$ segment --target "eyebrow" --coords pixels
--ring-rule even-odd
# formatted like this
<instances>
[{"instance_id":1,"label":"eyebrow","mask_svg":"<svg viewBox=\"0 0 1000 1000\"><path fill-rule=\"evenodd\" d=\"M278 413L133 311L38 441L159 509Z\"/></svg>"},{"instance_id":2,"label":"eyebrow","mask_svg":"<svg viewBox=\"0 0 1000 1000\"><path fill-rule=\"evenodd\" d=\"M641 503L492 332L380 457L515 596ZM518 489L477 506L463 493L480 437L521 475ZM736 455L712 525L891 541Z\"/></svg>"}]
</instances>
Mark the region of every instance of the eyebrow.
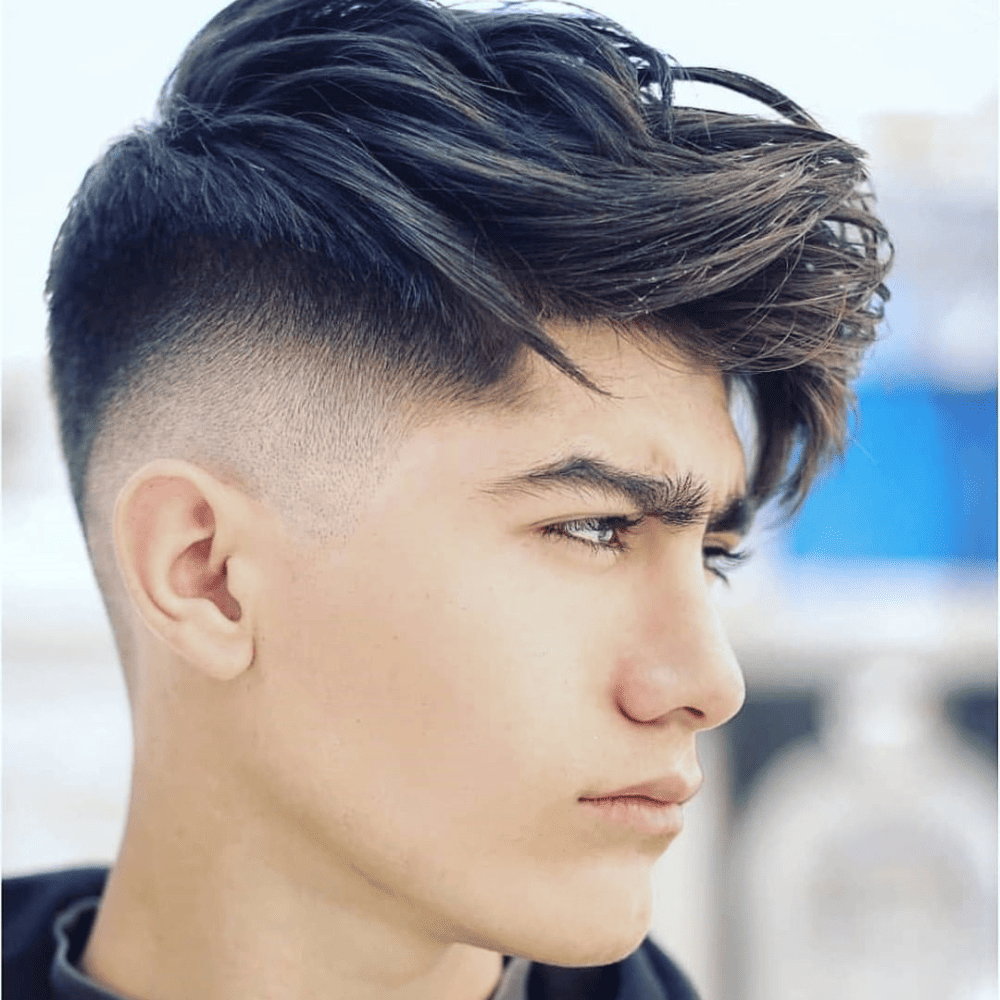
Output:
<instances>
[{"instance_id":1,"label":"eyebrow","mask_svg":"<svg viewBox=\"0 0 1000 1000\"><path fill-rule=\"evenodd\" d=\"M732 493L719 508L712 509L709 504L710 488L706 481L690 473L680 476L654 476L621 468L597 458L581 455L573 455L494 482L485 488L486 492L499 496L516 493L537 494L560 489L595 492L632 504L643 516L655 518L672 527L688 527L706 522L707 532L746 534L753 519L753 508L744 493Z\"/></svg>"}]
</instances>

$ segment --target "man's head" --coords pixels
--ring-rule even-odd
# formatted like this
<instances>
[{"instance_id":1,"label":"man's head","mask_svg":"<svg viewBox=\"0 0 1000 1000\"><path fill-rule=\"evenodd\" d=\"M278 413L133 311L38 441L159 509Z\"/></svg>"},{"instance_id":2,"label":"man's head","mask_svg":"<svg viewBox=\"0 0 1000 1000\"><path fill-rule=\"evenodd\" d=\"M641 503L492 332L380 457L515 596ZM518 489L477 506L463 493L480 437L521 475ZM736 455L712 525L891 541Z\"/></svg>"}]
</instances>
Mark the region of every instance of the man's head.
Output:
<instances>
[{"instance_id":1,"label":"man's head","mask_svg":"<svg viewBox=\"0 0 1000 1000\"><path fill-rule=\"evenodd\" d=\"M761 502L778 494L792 507L844 439L852 376L873 336L888 244L865 199L859 151L822 131L792 103L755 81L716 70L681 70L612 24L578 14L452 11L417 1L238 0L196 37L164 91L158 120L117 142L86 177L55 248L49 284L52 376L72 486L128 672L136 722L137 801L170 800L203 837L227 838L218 816L242 817L241 836L285 844L282 863L304 880L323 872L365 912L404 899L403 917L452 939L568 963L607 959L632 947L646 927L649 865L676 830L638 833L587 812L586 799L650 780L676 799L697 787L694 735L731 717L743 697L740 677L707 599L707 584ZM781 121L675 107L674 79L713 81L764 101ZM734 385L747 389L756 415L755 449L744 457L727 413ZM200 814L195 773L218 795L213 820Z\"/></svg>"}]
</instances>

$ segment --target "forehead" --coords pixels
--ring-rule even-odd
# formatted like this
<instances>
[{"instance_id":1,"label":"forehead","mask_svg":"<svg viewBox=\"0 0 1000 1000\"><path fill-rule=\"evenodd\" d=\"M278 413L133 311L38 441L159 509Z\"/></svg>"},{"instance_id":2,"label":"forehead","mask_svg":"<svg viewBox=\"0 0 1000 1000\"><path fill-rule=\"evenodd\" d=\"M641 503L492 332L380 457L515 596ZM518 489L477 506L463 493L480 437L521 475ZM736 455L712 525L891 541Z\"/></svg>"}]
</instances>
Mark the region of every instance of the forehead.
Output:
<instances>
[{"instance_id":1,"label":"forehead","mask_svg":"<svg viewBox=\"0 0 1000 1000\"><path fill-rule=\"evenodd\" d=\"M731 419L729 393L722 373L700 367L665 338L655 343L648 338L632 339L608 324L549 324L549 333L606 395L596 393L571 380L537 357L533 357L526 409L519 416L535 428L547 423L546 437L567 439L581 435L630 455L635 463L660 471L690 471L696 465L706 474L712 471L704 465L718 466L718 474L727 479L743 477L743 453Z\"/></svg>"},{"instance_id":2,"label":"forehead","mask_svg":"<svg viewBox=\"0 0 1000 1000\"><path fill-rule=\"evenodd\" d=\"M571 456L584 455L642 475L692 476L705 483L716 498L744 492L744 458L730 415L728 390L720 373L700 369L669 343L652 347L645 341L634 342L606 324L549 324L550 334L604 393L583 387L535 355L528 355L526 388L514 406L481 408L433 423L415 436L410 449L426 466L454 462L453 472L469 480L500 478Z\"/></svg>"}]
</instances>

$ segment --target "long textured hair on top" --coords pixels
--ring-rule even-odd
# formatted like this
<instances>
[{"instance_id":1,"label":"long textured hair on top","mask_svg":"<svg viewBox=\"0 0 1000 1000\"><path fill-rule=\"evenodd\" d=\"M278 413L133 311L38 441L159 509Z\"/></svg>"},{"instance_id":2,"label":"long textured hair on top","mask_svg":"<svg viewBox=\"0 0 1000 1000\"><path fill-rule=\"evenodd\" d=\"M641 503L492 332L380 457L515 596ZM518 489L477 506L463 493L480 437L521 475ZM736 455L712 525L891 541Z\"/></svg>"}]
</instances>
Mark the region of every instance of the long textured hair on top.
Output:
<instances>
[{"instance_id":1,"label":"long textured hair on top","mask_svg":"<svg viewBox=\"0 0 1000 1000\"><path fill-rule=\"evenodd\" d=\"M86 175L54 248L49 280L51 374L74 495L81 513L89 455L108 405L156 362L184 351L227 322L272 338L287 330L449 399L473 401L501 385L526 347L587 385L587 378L542 329L543 318L600 319L668 338L682 350L749 386L758 420L758 457L750 487L757 502L778 494L790 508L800 503L820 466L843 448L853 398L849 387L881 316L891 245L872 209L860 150L820 129L795 103L756 80L721 70L681 68L610 21L576 10L556 15L513 4L488 14L416 0L236 0L198 33L163 91L156 120L119 140ZM739 91L782 117L738 115L675 106L674 81L696 80Z\"/></svg>"}]
</instances>

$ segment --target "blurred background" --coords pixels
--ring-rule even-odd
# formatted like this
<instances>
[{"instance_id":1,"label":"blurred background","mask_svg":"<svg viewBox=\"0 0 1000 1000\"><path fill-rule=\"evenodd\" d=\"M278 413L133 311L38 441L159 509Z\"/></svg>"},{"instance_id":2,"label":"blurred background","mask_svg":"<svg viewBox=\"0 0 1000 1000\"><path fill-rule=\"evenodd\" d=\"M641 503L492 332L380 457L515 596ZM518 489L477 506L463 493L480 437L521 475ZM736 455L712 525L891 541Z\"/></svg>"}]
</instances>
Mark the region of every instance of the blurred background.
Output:
<instances>
[{"instance_id":1,"label":"blurred background","mask_svg":"<svg viewBox=\"0 0 1000 1000\"><path fill-rule=\"evenodd\" d=\"M783 1000L832 997L996 999L996 786L997 24L993 0L846 0L812 9L795 0L595 2L591 4L688 65L716 65L758 76L798 100L828 128L867 147L881 208L898 248L887 325L859 386L860 415L846 460L819 485L797 522L758 530L754 558L719 597L749 684L746 708L727 728L704 739L705 790L688 809L687 830L658 866L654 935L687 967L706 1000ZM220 6L215 0L176 0L156 7L127 0L2 4L3 220L0 315L3 339L3 873L113 859L124 816L130 760L127 705L105 616L94 585L61 470L45 383L43 285L49 251L73 190L108 140L151 113L158 89L190 37ZM721 106L719 100L688 85L677 101Z\"/></svg>"}]
</instances>

